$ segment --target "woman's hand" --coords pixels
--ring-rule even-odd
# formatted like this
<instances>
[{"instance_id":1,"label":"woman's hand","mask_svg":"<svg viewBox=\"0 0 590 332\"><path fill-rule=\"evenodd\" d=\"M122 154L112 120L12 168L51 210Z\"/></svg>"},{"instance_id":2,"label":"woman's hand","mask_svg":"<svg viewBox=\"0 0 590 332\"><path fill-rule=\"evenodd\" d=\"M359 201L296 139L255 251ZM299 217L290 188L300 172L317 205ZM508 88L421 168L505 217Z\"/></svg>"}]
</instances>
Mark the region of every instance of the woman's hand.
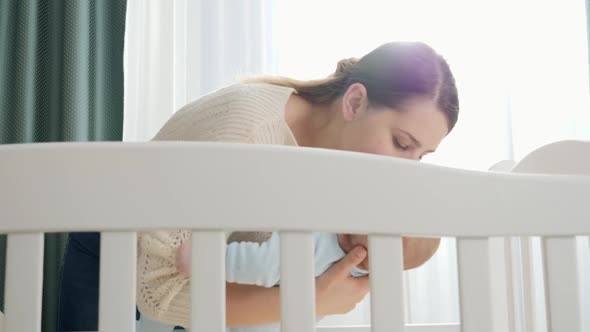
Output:
<instances>
[{"instance_id":1,"label":"woman's hand","mask_svg":"<svg viewBox=\"0 0 590 332\"><path fill-rule=\"evenodd\" d=\"M407 270L419 267L429 260L436 252L440 244L440 238L408 237L403 237L403 250L404 270ZM368 235L346 234L338 234L338 240L340 245L344 252L349 252L350 249L356 246L361 246L368 249ZM360 268L367 270L369 269L369 255L359 264Z\"/></svg>"},{"instance_id":2,"label":"woman's hand","mask_svg":"<svg viewBox=\"0 0 590 332\"><path fill-rule=\"evenodd\" d=\"M368 254L362 246L353 248L343 259L333 265L325 272L316 278L316 311L318 316L322 316L336 314L343 314L352 310L365 296L369 290L369 281L368 276L355 278L351 276L351 270L362 262Z\"/></svg>"},{"instance_id":3,"label":"woman's hand","mask_svg":"<svg viewBox=\"0 0 590 332\"><path fill-rule=\"evenodd\" d=\"M356 278L351 277L351 270L366 258L366 250L360 246L350 251L347 255L321 275L317 277L315 282L316 290L316 316L322 316L348 313L365 297L369 289L369 281L367 276ZM227 327L258 325L280 322L280 292L279 287L265 288L257 286L227 283L226 291Z\"/></svg>"},{"instance_id":4,"label":"woman's hand","mask_svg":"<svg viewBox=\"0 0 590 332\"><path fill-rule=\"evenodd\" d=\"M369 289L369 281L367 276L356 278L351 277L351 270L365 259L367 252L363 247L355 247L347 255L321 275L316 278L316 315L322 316L348 313L365 297ZM280 320L280 293L277 287L269 288L231 283L227 283L226 291L227 327L245 326L274 323ZM191 242L187 241L177 249L176 262L176 267L179 272L188 276L191 272L190 261Z\"/></svg>"}]
</instances>

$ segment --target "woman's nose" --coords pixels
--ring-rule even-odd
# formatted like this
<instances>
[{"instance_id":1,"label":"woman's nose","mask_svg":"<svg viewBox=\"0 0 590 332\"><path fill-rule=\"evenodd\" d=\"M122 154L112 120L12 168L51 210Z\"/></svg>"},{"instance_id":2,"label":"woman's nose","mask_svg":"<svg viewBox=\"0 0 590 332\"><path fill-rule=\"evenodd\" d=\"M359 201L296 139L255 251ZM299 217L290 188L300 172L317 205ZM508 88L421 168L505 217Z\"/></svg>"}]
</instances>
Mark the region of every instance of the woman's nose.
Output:
<instances>
[{"instance_id":1,"label":"woman's nose","mask_svg":"<svg viewBox=\"0 0 590 332\"><path fill-rule=\"evenodd\" d=\"M420 153L417 151L406 151L406 152L403 156L402 154L402 158L418 161L420 161Z\"/></svg>"}]
</instances>

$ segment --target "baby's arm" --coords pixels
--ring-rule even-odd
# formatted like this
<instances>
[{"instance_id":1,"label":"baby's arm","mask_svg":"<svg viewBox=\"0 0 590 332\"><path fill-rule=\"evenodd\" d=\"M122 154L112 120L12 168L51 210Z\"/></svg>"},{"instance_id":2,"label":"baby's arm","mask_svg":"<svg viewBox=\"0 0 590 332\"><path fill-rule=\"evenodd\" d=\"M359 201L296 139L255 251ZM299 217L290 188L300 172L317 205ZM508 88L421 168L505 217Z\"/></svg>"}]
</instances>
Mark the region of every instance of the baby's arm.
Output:
<instances>
[{"instance_id":1,"label":"baby's arm","mask_svg":"<svg viewBox=\"0 0 590 332\"><path fill-rule=\"evenodd\" d=\"M260 244L256 242L232 242L226 246L226 282L255 285L266 287L271 287L277 284L280 276L280 245L278 233L274 232L268 240ZM176 267L179 272L187 276L191 274L191 248L190 241L187 241L178 248L176 259Z\"/></svg>"},{"instance_id":2,"label":"baby's arm","mask_svg":"<svg viewBox=\"0 0 590 332\"><path fill-rule=\"evenodd\" d=\"M278 232L273 232L271 238L260 244L256 242L232 242L226 246L226 281L234 283L256 285L266 287L272 287L278 283L280 276L280 241Z\"/></svg>"},{"instance_id":3,"label":"baby's arm","mask_svg":"<svg viewBox=\"0 0 590 332\"><path fill-rule=\"evenodd\" d=\"M226 247L226 281L243 284L252 284L267 287L271 287L279 283L280 277L280 237L277 232L273 232L271 238L264 243L260 244L253 242L233 242ZM343 258L346 254L341 247L335 234L323 233L313 233L314 241L314 268L316 277L320 275L324 272L334 263ZM359 267L355 267L351 272L352 276L356 277L367 275L369 272Z\"/></svg>"},{"instance_id":4,"label":"baby's arm","mask_svg":"<svg viewBox=\"0 0 590 332\"><path fill-rule=\"evenodd\" d=\"M226 281L243 284L252 284L267 287L271 287L279 283L280 277L280 237L277 232L273 232L271 238L261 244L254 242L234 242L227 245L226 250ZM336 234L320 233L314 233L314 263L315 275L318 276L327 270L332 264L346 256L346 253L339 244ZM354 268L351 272L352 276L356 277L367 275L369 271L363 270L360 266Z\"/></svg>"},{"instance_id":5,"label":"baby's arm","mask_svg":"<svg viewBox=\"0 0 590 332\"><path fill-rule=\"evenodd\" d=\"M278 232L273 232L271 238L261 244L254 242L232 242L226 246L226 282L255 285L266 287L271 287L279 283L280 277L280 238ZM349 250L344 251L335 234L321 233L314 233L315 248L314 253L315 275L319 276L334 263L344 257ZM181 245L177 253L176 264L177 270L186 275L190 275L190 240ZM352 270L352 276L365 276L368 272L357 267Z\"/></svg>"},{"instance_id":6,"label":"baby's arm","mask_svg":"<svg viewBox=\"0 0 590 332\"><path fill-rule=\"evenodd\" d=\"M225 281L230 282L267 287L272 287L278 283L280 274L280 249L279 234L274 232L268 240L260 244L256 242L232 242L225 247ZM191 275L191 245L190 241L186 241L178 249L176 256L176 269L181 273L187 275Z\"/></svg>"}]
</instances>

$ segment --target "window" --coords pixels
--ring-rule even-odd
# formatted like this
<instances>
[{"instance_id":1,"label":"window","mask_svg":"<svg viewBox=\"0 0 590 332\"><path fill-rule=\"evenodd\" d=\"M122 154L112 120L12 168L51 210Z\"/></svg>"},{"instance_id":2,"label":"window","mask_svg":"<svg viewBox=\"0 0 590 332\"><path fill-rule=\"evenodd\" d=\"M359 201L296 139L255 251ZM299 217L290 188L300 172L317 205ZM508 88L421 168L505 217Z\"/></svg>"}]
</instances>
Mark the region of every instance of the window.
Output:
<instances>
[{"instance_id":1,"label":"window","mask_svg":"<svg viewBox=\"0 0 590 332\"><path fill-rule=\"evenodd\" d=\"M461 1L457 0L407 1L284 0L273 3L272 45L275 52L275 70L278 74L299 79L323 78L335 70L337 61L343 58L362 56L383 43L399 40L419 40L428 43L447 59L457 81L461 106L458 124L436 153L425 158L425 162L469 169L486 170L500 160L511 159L518 160L535 148L553 141L570 138L590 139L590 111L588 96L588 61L584 2L577 0L551 1ZM459 322L457 284L456 249L454 239L444 239L437 254L421 268L405 273L408 323L452 323ZM348 315L325 318L321 325L369 324L369 303L367 299Z\"/></svg>"}]
</instances>

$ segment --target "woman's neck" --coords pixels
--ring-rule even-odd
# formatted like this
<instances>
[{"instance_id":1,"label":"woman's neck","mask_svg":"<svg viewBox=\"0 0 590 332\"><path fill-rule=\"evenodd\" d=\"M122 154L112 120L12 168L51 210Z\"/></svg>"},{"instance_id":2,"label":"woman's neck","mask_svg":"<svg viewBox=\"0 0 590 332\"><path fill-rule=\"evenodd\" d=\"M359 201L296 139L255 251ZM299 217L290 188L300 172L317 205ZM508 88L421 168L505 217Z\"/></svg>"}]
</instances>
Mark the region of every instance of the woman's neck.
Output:
<instances>
[{"instance_id":1,"label":"woman's neck","mask_svg":"<svg viewBox=\"0 0 590 332\"><path fill-rule=\"evenodd\" d=\"M336 101L329 105L313 105L302 97L293 93L285 105L285 119L300 146L334 149L338 147L337 140L341 127L337 118L339 101Z\"/></svg>"}]
</instances>

